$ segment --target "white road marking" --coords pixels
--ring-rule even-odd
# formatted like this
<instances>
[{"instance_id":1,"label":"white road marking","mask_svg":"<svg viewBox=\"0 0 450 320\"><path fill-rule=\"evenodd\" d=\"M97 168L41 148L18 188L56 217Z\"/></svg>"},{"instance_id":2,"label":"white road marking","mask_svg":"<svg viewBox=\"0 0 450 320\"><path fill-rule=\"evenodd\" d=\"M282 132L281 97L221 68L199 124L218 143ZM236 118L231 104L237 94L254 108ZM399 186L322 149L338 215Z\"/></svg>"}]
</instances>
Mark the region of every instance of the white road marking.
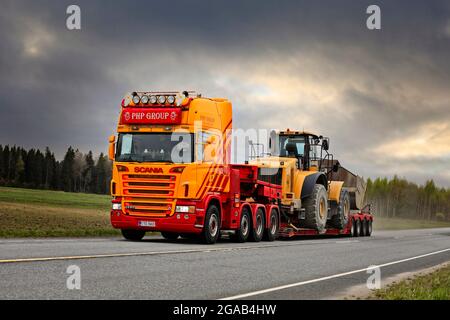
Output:
<instances>
[{"instance_id":1,"label":"white road marking","mask_svg":"<svg viewBox=\"0 0 450 320\"><path fill-rule=\"evenodd\" d=\"M323 281L336 278L343 277L349 275L368 271L366 267L365 269L360 269L342 273L315 279L284 285L266 289L247 293L237 295L219 299L220 300L233 300L245 298L263 294L281 290L304 285ZM380 267L384 267L401 263L434 255L450 251L450 248L441 250L417 256L382 264L376 266Z\"/></svg>"},{"instance_id":2,"label":"white road marking","mask_svg":"<svg viewBox=\"0 0 450 320\"><path fill-rule=\"evenodd\" d=\"M164 251L137 252L133 253L121 253L101 254L87 255L65 256L44 257L24 258L18 258L4 259L0 260L0 264L7 263L37 262L49 261L68 260L90 259L99 258L127 257L134 256L141 256L164 255L171 254L194 253L208 253L221 251L224 252L242 250L257 249L279 247L284 247L313 244L327 244L335 242L333 241L311 241L311 242L287 244L258 245L231 247L222 247L199 249L172 250ZM345 240L341 241L337 241L336 243L348 244ZM359 242L357 239L353 242Z\"/></svg>"}]
</instances>

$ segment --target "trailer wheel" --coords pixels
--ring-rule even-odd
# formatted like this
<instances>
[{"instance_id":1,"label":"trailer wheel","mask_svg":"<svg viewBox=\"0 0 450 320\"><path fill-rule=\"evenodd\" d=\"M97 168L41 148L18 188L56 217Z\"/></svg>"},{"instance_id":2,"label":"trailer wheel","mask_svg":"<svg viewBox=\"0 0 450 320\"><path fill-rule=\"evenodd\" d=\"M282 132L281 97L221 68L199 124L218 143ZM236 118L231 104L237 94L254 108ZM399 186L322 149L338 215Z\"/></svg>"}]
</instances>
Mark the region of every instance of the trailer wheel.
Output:
<instances>
[{"instance_id":1,"label":"trailer wheel","mask_svg":"<svg viewBox=\"0 0 450 320\"><path fill-rule=\"evenodd\" d=\"M205 219L204 223L204 227L201 235L201 239L203 243L207 244L211 244L215 243L218 239L220 232L220 212L216 205L211 204L208 208Z\"/></svg>"},{"instance_id":2,"label":"trailer wheel","mask_svg":"<svg viewBox=\"0 0 450 320\"><path fill-rule=\"evenodd\" d=\"M235 241L242 243L243 242L247 241L248 237L249 237L251 224L250 221L250 213L249 209L246 207L242 210L239 229L235 231L237 232L236 233L234 237Z\"/></svg>"},{"instance_id":3,"label":"trailer wheel","mask_svg":"<svg viewBox=\"0 0 450 320\"><path fill-rule=\"evenodd\" d=\"M329 222L331 227L339 229L343 229L347 226L350 212L350 197L348 191L342 188L340 195L339 204L335 203L331 204L331 210L334 212Z\"/></svg>"},{"instance_id":4,"label":"trailer wheel","mask_svg":"<svg viewBox=\"0 0 450 320\"><path fill-rule=\"evenodd\" d=\"M161 234L165 239L173 241L178 239L179 235L180 234L169 232L161 232Z\"/></svg>"},{"instance_id":5,"label":"trailer wheel","mask_svg":"<svg viewBox=\"0 0 450 320\"><path fill-rule=\"evenodd\" d=\"M249 236L250 241L257 242L261 241L263 236L265 227L264 211L262 208L258 208L255 217L255 221L253 221L251 229Z\"/></svg>"},{"instance_id":6,"label":"trailer wheel","mask_svg":"<svg viewBox=\"0 0 450 320\"><path fill-rule=\"evenodd\" d=\"M356 219L353 221L354 225L353 236L355 237L359 237L361 233L361 221L358 219Z\"/></svg>"},{"instance_id":7,"label":"trailer wheel","mask_svg":"<svg viewBox=\"0 0 450 320\"><path fill-rule=\"evenodd\" d=\"M372 224L372 220L368 220L367 223L367 236L369 236L370 237L372 233L373 228Z\"/></svg>"},{"instance_id":8,"label":"trailer wheel","mask_svg":"<svg viewBox=\"0 0 450 320\"><path fill-rule=\"evenodd\" d=\"M145 235L145 231L139 230L121 229L121 232L124 238L131 241L140 241Z\"/></svg>"},{"instance_id":9,"label":"trailer wheel","mask_svg":"<svg viewBox=\"0 0 450 320\"><path fill-rule=\"evenodd\" d=\"M273 209L272 208L269 220L269 226L265 231L263 238L266 241L273 241L277 238L279 230L279 223L277 210Z\"/></svg>"},{"instance_id":10,"label":"trailer wheel","mask_svg":"<svg viewBox=\"0 0 450 320\"><path fill-rule=\"evenodd\" d=\"M363 219L361 222L361 232L360 236L364 237L367 236L367 223L366 219Z\"/></svg>"},{"instance_id":11,"label":"trailer wheel","mask_svg":"<svg viewBox=\"0 0 450 320\"><path fill-rule=\"evenodd\" d=\"M307 228L311 228L316 230L324 234L328 215L328 199L327 192L324 186L320 184L316 184L311 195L304 200L305 215L306 219L304 225Z\"/></svg>"}]
</instances>

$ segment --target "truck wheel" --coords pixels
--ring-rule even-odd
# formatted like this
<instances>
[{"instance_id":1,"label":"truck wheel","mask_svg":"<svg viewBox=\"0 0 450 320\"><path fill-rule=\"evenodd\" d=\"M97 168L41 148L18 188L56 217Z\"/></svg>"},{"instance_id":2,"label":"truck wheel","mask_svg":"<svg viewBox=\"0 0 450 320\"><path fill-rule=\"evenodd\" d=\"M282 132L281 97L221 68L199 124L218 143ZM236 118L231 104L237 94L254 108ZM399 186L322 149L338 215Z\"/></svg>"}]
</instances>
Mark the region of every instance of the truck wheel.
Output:
<instances>
[{"instance_id":1,"label":"truck wheel","mask_svg":"<svg viewBox=\"0 0 450 320\"><path fill-rule=\"evenodd\" d=\"M239 229L237 230L234 238L235 240L236 241L241 243L247 241L248 237L249 237L251 224L250 223L250 214L249 210L246 206L242 211L241 216Z\"/></svg>"},{"instance_id":2,"label":"truck wheel","mask_svg":"<svg viewBox=\"0 0 450 320\"><path fill-rule=\"evenodd\" d=\"M372 225L372 220L368 220L367 223L367 236L369 236L370 237L372 233L373 228Z\"/></svg>"},{"instance_id":3,"label":"truck wheel","mask_svg":"<svg viewBox=\"0 0 450 320\"><path fill-rule=\"evenodd\" d=\"M203 243L208 244L214 244L218 239L220 232L220 211L216 205L210 205L207 210L205 219L204 223L204 227L201 235L201 239Z\"/></svg>"},{"instance_id":4,"label":"truck wheel","mask_svg":"<svg viewBox=\"0 0 450 320\"><path fill-rule=\"evenodd\" d=\"M273 209L272 208L269 220L269 227L265 231L263 238L266 241L273 241L277 238L279 229L279 223L277 210Z\"/></svg>"},{"instance_id":5,"label":"truck wheel","mask_svg":"<svg viewBox=\"0 0 450 320\"><path fill-rule=\"evenodd\" d=\"M261 241L263 236L265 227L264 210L260 208L256 211L255 220L252 225L249 237L250 241L257 242Z\"/></svg>"},{"instance_id":6,"label":"truck wheel","mask_svg":"<svg viewBox=\"0 0 450 320\"><path fill-rule=\"evenodd\" d=\"M328 199L327 192L324 186L320 184L316 184L311 195L305 199L304 203L305 213L305 217L306 217L304 226L307 228L311 228L316 230L324 234L328 215Z\"/></svg>"},{"instance_id":7,"label":"truck wheel","mask_svg":"<svg viewBox=\"0 0 450 320\"><path fill-rule=\"evenodd\" d=\"M361 232L360 236L365 237L367 234L367 223L366 219L363 219L361 222Z\"/></svg>"},{"instance_id":8,"label":"truck wheel","mask_svg":"<svg viewBox=\"0 0 450 320\"><path fill-rule=\"evenodd\" d=\"M354 230L353 235L355 237L359 237L361 233L361 221L359 219L355 219L353 222L355 226L353 232Z\"/></svg>"},{"instance_id":9,"label":"truck wheel","mask_svg":"<svg viewBox=\"0 0 450 320\"><path fill-rule=\"evenodd\" d=\"M173 241L178 239L179 235L180 234L169 232L161 232L161 234L165 239Z\"/></svg>"},{"instance_id":10,"label":"truck wheel","mask_svg":"<svg viewBox=\"0 0 450 320\"><path fill-rule=\"evenodd\" d=\"M140 241L145 235L145 231L139 230L121 229L121 232L124 238L131 241Z\"/></svg>"},{"instance_id":11,"label":"truck wheel","mask_svg":"<svg viewBox=\"0 0 450 320\"><path fill-rule=\"evenodd\" d=\"M348 191L343 189L340 194L339 204L335 203L332 204L331 209L334 212L329 222L330 226L334 228L340 229L344 229L347 225L350 212L350 197Z\"/></svg>"}]
</instances>

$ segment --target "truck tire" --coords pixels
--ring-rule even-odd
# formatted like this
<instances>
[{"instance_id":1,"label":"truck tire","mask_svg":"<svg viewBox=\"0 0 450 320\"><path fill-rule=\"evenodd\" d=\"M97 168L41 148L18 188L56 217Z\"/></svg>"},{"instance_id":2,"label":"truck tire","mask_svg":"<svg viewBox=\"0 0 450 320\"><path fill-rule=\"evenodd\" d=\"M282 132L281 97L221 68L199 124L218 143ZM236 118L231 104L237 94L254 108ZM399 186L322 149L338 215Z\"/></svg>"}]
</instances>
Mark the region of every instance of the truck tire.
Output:
<instances>
[{"instance_id":1,"label":"truck tire","mask_svg":"<svg viewBox=\"0 0 450 320\"><path fill-rule=\"evenodd\" d=\"M366 219L363 219L361 222L361 232L360 236L364 237L367 236L367 223Z\"/></svg>"},{"instance_id":2,"label":"truck tire","mask_svg":"<svg viewBox=\"0 0 450 320\"><path fill-rule=\"evenodd\" d=\"M314 229L320 233L324 233L326 225L328 214L328 197L327 192L324 186L320 184L316 184L313 189L312 193L309 197L304 200L305 216L305 220L304 227Z\"/></svg>"},{"instance_id":3,"label":"truck tire","mask_svg":"<svg viewBox=\"0 0 450 320\"><path fill-rule=\"evenodd\" d=\"M139 230L121 229L121 232L124 238L131 241L140 241L145 235L145 231Z\"/></svg>"},{"instance_id":4,"label":"truck tire","mask_svg":"<svg viewBox=\"0 0 450 320\"><path fill-rule=\"evenodd\" d=\"M178 239L179 235L179 234L171 232L161 232L161 235L167 240L173 241Z\"/></svg>"},{"instance_id":5,"label":"truck tire","mask_svg":"<svg viewBox=\"0 0 450 320\"><path fill-rule=\"evenodd\" d=\"M278 213L276 209L272 209L271 212L269 219L269 225L267 229L265 230L263 238L266 241L274 241L278 236L279 228L279 224Z\"/></svg>"},{"instance_id":6,"label":"truck tire","mask_svg":"<svg viewBox=\"0 0 450 320\"><path fill-rule=\"evenodd\" d=\"M258 242L262 240L264 232L265 226L264 211L262 208L258 208L255 217L255 221L253 221L251 229L249 236L249 240L254 242Z\"/></svg>"},{"instance_id":7,"label":"truck tire","mask_svg":"<svg viewBox=\"0 0 450 320\"><path fill-rule=\"evenodd\" d=\"M237 229L234 238L235 241L241 243L246 242L249 236L250 232L251 225L250 221L250 212L249 210L246 206L242 211L240 221L239 229Z\"/></svg>"},{"instance_id":8,"label":"truck tire","mask_svg":"<svg viewBox=\"0 0 450 320\"><path fill-rule=\"evenodd\" d=\"M329 224L332 228L336 228L342 230L347 226L350 212L350 196L347 190L342 189L340 195L339 204L335 203L331 205L332 214L333 214L329 222Z\"/></svg>"},{"instance_id":9,"label":"truck tire","mask_svg":"<svg viewBox=\"0 0 450 320\"><path fill-rule=\"evenodd\" d=\"M208 244L214 244L218 240L220 232L220 212L217 206L212 204L208 207L205 218L203 230L201 235L201 239L203 243Z\"/></svg>"},{"instance_id":10,"label":"truck tire","mask_svg":"<svg viewBox=\"0 0 450 320\"><path fill-rule=\"evenodd\" d=\"M372 220L368 220L367 223L367 236L369 236L370 237L372 233L373 229L372 222Z\"/></svg>"},{"instance_id":11,"label":"truck tire","mask_svg":"<svg viewBox=\"0 0 450 320\"><path fill-rule=\"evenodd\" d=\"M358 219L354 219L353 221L354 225L353 234L354 237L359 237L361 233L361 221Z\"/></svg>"}]
</instances>

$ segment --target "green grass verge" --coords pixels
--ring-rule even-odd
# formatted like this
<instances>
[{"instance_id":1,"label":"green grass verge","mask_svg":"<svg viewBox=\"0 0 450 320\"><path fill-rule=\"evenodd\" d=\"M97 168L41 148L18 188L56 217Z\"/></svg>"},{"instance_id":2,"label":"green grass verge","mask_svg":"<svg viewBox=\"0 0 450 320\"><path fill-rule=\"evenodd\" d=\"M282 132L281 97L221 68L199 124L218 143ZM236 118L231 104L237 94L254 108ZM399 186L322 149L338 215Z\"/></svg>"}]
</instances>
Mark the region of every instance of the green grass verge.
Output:
<instances>
[{"instance_id":1,"label":"green grass verge","mask_svg":"<svg viewBox=\"0 0 450 320\"><path fill-rule=\"evenodd\" d=\"M110 198L109 196L50 191L0 187L0 237L71 237L120 235L120 231L111 227L109 218Z\"/></svg>"},{"instance_id":2,"label":"green grass verge","mask_svg":"<svg viewBox=\"0 0 450 320\"><path fill-rule=\"evenodd\" d=\"M433 228L450 227L450 222L446 221L434 221L415 219L391 218L382 217L374 216L374 221L373 226L375 230L393 230L412 229Z\"/></svg>"},{"instance_id":3,"label":"green grass verge","mask_svg":"<svg viewBox=\"0 0 450 320\"><path fill-rule=\"evenodd\" d=\"M56 207L79 208L94 209L109 210L111 203L111 197L107 195L102 195L78 193L73 193L58 191L54 191L5 187L0 187L0 202L34 204Z\"/></svg>"},{"instance_id":4,"label":"green grass verge","mask_svg":"<svg viewBox=\"0 0 450 320\"><path fill-rule=\"evenodd\" d=\"M372 299L395 300L450 300L450 265L447 265L429 274L415 277L415 278L409 280L405 280L387 287L387 288L378 290L373 294Z\"/></svg>"}]
</instances>

